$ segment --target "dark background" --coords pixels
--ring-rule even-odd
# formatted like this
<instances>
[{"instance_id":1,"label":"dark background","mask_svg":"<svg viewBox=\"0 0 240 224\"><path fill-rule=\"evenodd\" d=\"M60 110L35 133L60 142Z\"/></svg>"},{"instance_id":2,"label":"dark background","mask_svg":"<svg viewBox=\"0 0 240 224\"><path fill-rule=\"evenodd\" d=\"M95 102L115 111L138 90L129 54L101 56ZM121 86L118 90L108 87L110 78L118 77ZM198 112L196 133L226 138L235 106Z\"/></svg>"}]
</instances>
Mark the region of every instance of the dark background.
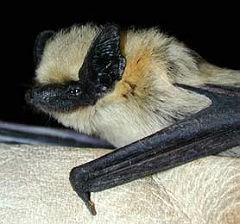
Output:
<instances>
[{"instance_id":1,"label":"dark background","mask_svg":"<svg viewBox=\"0 0 240 224\"><path fill-rule=\"evenodd\" d=\"M99 24L103 24L107 22L115 22L123 27L127 27L131 25L138 27L147 27L158 26L162 31L175 36L197 52L204 58L210 62L219 66L235 69L240 69L240 59L239 55L240 49L240 35L238 31L240 26L240 22L239 7L231 4L225 5L220 9L219 3L212 7L208 5L194 3L190 6L177 5L171 2L169 5L163 5L162 2L157 2L155 6L147 2L138 3L131 7L127 4L122 2L112 2L111 9L107 9L104 5L96 5L93 1L87 6L80 3L76 4L66 2L50 7L49 3L46 4L37 2L31 7L28 2L25 7L22 2L19 6L15 4L1 8L7 15L2 18L1 35L1 59L0 100L0 120L32 124L47 125L57 125L50 118L44 115L33 112L24 102L24 92L30 87L34 72L32 52L34 41L38 33L42 31L51 29L56 30L76 24L83 24L87 22L94 22ZM62 9L55 8L62 4Z\"/></svg>"}]
</instances>

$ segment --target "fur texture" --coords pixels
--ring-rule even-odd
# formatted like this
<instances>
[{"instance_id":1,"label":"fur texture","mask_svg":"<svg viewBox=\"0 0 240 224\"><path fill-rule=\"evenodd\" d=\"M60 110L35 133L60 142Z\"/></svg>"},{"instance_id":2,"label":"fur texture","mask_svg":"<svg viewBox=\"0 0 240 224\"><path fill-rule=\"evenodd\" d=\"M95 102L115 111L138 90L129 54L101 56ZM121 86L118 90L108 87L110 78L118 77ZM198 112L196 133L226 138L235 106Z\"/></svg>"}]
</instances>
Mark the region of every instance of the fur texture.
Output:
<instances>
[{"instance_id":1,"label":"fur texture","mask_svg":"<svg viewBox=\"0 0 240 224\"><path fill-rule=\"evenodd\" d=\"M81 132L97 136L107 140L118 147L125 145L142 138L155 132L190 114L195 113L203 108L208 106L210 102L206 97L175 87L173 83L180 83L197 86L206 83L240 85L240 72L222 69L207 63L202 58L179 42L174 38L168 36L153 28L148 30L128 30L122 33L121 40L121 50L127 61L127 64L122 79L116 83L114 89L98 101L94 106L82 107L72 112L62 113L51 113L51 115L64 125L75 129ZM62 83L73 80L78 80L78 72L83 62L89 48L94 38L101 29L93 25L86 25L84 26L75 26L66 31L61 31L52 39L46 45L42 59L36 71L36 81L41 84Z\"/></svg>"}]
</instances>

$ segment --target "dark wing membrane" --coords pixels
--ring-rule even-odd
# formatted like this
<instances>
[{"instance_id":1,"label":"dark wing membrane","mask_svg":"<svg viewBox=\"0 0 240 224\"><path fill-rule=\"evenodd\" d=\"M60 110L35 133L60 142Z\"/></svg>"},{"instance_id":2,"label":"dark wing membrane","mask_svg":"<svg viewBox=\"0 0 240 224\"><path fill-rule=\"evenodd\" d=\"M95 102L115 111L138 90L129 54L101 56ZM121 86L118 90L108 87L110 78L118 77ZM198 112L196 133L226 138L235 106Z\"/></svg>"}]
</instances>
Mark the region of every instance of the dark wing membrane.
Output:
<instances>
[{"instance_id":1,"label":"dark wing membrane","mask_svg":"<svg viewBox=\"0 0 240 224\"><path fill-rule=\"evenodd\" d=\"M42 127L26 125L21 124L11 123L0 121L0 143L22 144L43 145L50 145L65 146L76 147L99 148L104 148L113 149L113 146L106 142L90 136L78 133L74 131L66 129L59 129L46 127Z\"/></svg>"},{"instance_id":2,"label":"dark wing membrane","mask_svg":"<svg viewBox=\"0 0 240 224\"><path fill-rule=\"evenodd\" d=\"M70 181L73 188L84 202L92 214L95 215L96 211L93 203L90 199L90 193L100 191L132 181L139 178L183 164L202 157L218 153L236 146L240 146L240 88L207 85L201 88L192 87L184 85L178 85L178 87L190 90L207 96L212 100L212 104L207 108L152 135L128 145L95 160L77 167L73 168L70 174Z\"/></svg>"}]
</instances>

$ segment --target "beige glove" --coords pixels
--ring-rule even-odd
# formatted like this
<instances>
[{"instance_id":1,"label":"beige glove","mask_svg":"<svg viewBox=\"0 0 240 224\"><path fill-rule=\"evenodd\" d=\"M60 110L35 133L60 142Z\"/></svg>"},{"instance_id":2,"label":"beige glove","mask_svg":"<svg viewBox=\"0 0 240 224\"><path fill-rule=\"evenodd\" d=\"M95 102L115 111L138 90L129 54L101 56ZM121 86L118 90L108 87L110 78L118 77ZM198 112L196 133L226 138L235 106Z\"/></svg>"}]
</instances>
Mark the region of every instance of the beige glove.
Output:
<instances>
[{"instance_id":1,"label":"beige glove","mask_svg":"<svg viewBox=\"0 0 240 224\"><path fill-rule=\"evenodd\" d=\"M24 145L20 146L0 145L0 224L43 224L47 223L54 224L84 224L140 224L144 223L179 224L185 223L202 224L240 223L240 159L234 158L212 156L194 161L176 168L114 188L92 194L92 199L95 203L98 214L93 217L72 189L68 179L71 168L103 155L110 151L99 149L80 149L53 147L40 147Z\"/></svg>"}]
</instances>

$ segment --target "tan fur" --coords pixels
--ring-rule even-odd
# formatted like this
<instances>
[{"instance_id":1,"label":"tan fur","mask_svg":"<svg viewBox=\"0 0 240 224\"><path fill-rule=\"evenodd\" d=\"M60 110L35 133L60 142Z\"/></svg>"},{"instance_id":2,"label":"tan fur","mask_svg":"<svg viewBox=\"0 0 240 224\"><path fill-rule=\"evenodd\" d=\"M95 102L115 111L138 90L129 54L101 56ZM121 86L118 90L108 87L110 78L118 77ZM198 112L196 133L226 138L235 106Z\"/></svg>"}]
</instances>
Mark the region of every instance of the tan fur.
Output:
<instances>
[{"instance_id":1,"label":"tan fur","mask_svg":"<svg viewBox=\"0 0 240 224\"><path fill-rule=\"evenodd\" d=\"M98 31L97 26L87 25L80 28L75 26L68 31L63 30L58 33L54 39L54 40L47 44L45 48L44 55L36 71L36 79L41 83L63 83L67 81L74 80L78 80L78 71L83 62L85 56L91 43Z\"/></svg>"},{"instance_id":2,"label":"tan fur","mask_svg":"<svg viewBox=\"0 0 240 224\"><path fill-rule=\"evenodd\" d=\"M124 33L121 38L121 46L122 52L126 59L127 63L122 79L116 83L115 88L105 96L97 101L96 105L66 113L52 113L51 115L66 126L71 127L81 132L98 136L109 141L116 146L122 146L153 133L171 124L177 119L181 119L185 116L196 112L209 105L210 101L206 97L195 94L174 86L173 83L181 83L198 86L204 83L227 84L240 84L240 76L239 71L232 71L218 68L205 62L200 58L194 57L192 52L181 43L174 39L163 34L156 29L150 29L148 30L129 30ZM60 31L55 38L47 43L42 60L36 72L36 80L41 83L63 83L70 80L78 80L78 72L82 64L93 39L99 31L98 27L91 25L71 28L68 32Z\"/></svg>"}]
</instances>

